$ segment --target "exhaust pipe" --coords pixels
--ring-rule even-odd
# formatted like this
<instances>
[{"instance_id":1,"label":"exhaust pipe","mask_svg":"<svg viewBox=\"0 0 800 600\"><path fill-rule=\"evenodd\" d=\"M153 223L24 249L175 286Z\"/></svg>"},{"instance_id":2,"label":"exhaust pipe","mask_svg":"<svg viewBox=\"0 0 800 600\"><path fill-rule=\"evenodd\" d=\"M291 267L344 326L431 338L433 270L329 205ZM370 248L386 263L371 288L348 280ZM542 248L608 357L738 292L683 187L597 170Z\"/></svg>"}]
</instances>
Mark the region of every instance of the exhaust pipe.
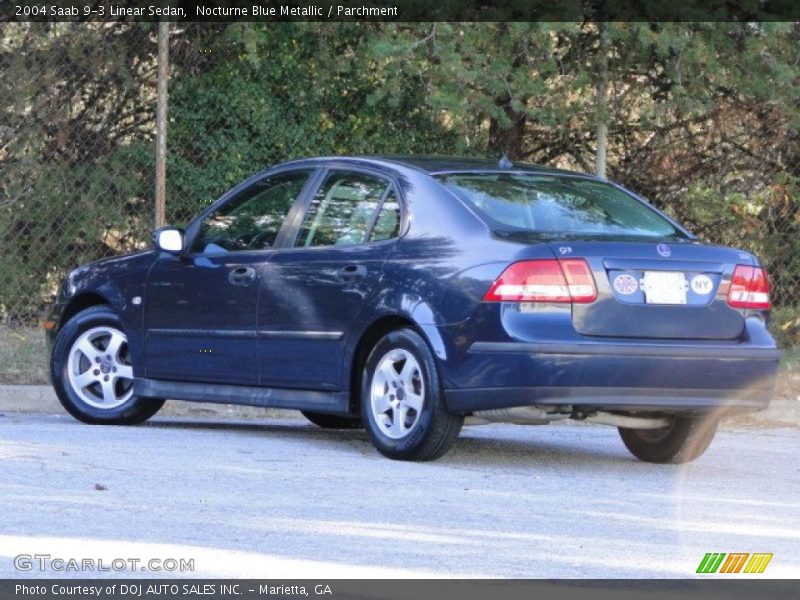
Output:
<instances>
[{"instance_id":1,"label":"exhaust pipe","mask_svg":"<svg viewBox=\"0 0 800 600\"><path fill-rule=\"evenodd\" d=\"M520 407L514 407L481 411L477 411L465 421L467 425L475 425L492 423L533 424L546 424L554 420L569 418L570 414L562 412L550 412L545 408L534 406L522 406Z\"/></svg>"},{"instance_id":2,"label":"exhaust pipe","mask_svg":"<svg viewBox=\"0 0 800 600\"><path fill-rule=\"evenodd\" d=\"M576 417L578 419L586 422L610 425L630 429L660 429L668 427L671 423L671 419L666 417L639 417L601 412L597 412L589 415Z\"/></svg>"},{"instance_id":3,"label":"exhaust pipe","mask_svg":"<svg viewBox=\"0 0 800 600\"><path fill-rule=\"evenodd\" d=\"M608 425L631 429L660 429L668 427L671 423L671 419L667 417L640 417L599 411L588 414L581 412L564 412L572 409L568 406L558 407L558 413L552 408L536 406L522 406L499 409L477 411L465 419L465 425L469 426L496 423L505 423L531 425L544 425L556 420L571 418L578 421Z\"/></svg>"}]
</instances>

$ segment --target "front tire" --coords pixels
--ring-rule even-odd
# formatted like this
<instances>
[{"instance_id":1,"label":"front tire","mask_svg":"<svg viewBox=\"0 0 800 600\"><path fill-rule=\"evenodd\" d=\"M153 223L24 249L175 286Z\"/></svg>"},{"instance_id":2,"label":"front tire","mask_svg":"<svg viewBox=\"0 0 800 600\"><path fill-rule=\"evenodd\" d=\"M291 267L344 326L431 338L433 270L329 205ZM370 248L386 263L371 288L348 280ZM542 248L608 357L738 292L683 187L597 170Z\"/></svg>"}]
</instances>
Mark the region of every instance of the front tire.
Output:
<instances>
[{"instance_id":1,"label":"front tire","mask_svg":"<svg viewBox=\"0 0 800 600\"><path fill-rule=\"evenodd\" d=\"M696 459L703 454L710 444L716 432L719 420L711 416L674 416L668 428L658 429L635 429L619 428L619 433L627 449L637 458L646 462L680 464L687 463Z\"/></svg>"},{"instance_id":2,"label":"front tire","mask_svg":"<svg viewBox=\"0 0 800 600\"><path fill-rule=\"evenodd\" d=\"M422 461L433 460L442 456L454 445L463 424L464 416L447 413L442 387L433 354L421 336L411 329L401 329L390 333L377 342L366 362L361 380L361 410L364 424L374 446L383 454L391 459Z\"/></svg>"},{"instance_id":3,"label":"front tire","mask_svg":"<svg viewBox=\"0 0 800 600\"><path fill-rule=\"evenodd\" d=\"M301 412L305 418L315 425L323 429L364 429L361 417L352 417L304 411Z\"/></svg>"},{"instance_id":4,"label":"front tire","mask_svg":"<svg viewBox=\"0 0 800 600\"><path fill-rule=\"evenodd\" d=\"M164 400L137 397L133 392L133 369L126 335L119 317L108 306L95 306L79 312L63 325L56 338L51 361L51 377L55 391L61 403L70 414L80 421L91 424L128 425L142 423L154 415L164 405Z\"/></svg>"}]
</instances>

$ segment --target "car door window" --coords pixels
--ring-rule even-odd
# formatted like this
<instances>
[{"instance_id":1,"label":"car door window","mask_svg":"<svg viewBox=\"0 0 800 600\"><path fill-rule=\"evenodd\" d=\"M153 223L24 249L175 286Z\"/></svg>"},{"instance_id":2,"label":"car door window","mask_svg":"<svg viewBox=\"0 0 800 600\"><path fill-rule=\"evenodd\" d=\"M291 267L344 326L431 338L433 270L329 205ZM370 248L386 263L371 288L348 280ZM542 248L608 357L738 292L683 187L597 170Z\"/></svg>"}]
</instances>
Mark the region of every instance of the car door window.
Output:
<instances>
[{"instance_id":1,"label":"car door window","mask_svg":"<svg viewBox=\"0 0 800 600\"><path fill-rule=\"evenodd\" d=\"M390 193L386 196L369 237L369 241L379 241L391 239L397 237L399 233L401 218L400 205L394 192L390 190Z\"/></svg>"},{"instance_id":2,"label":"car door window","mask_svg":"<svg viewBox=\"0 0 800 600\"><path fill-rule=\"evenodd\" d=\"M275 175L261 180L244 190L206 218L203 222L193 245L193 251L204 253L217 253L260 250L271 247L275 241L285 218L310 176L311 171L293 171Z\"/></svg>"},{"instance_id":3,"label":"car door window","mask_svg":"<svg viewBox=\"0 0 800 600\"><path fill-rule=\"evenodd\" d=\"M333 172L327 176L306 212L304 219L295 243L295 247L307 247L360 244L366 242L376 212L385 196L390 184L382 178L366 174L346 172Z\"/></svg>"}]
</instances>

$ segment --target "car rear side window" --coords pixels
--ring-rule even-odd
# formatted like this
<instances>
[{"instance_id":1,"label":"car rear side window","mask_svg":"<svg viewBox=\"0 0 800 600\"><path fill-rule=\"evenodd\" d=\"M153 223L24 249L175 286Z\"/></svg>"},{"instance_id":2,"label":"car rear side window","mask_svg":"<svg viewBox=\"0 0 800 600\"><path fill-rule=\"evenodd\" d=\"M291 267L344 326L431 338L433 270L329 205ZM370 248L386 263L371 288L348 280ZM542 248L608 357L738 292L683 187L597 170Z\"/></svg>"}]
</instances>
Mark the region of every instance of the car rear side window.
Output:
<instances>
[{"instance_id":1,"label":"car rear side window","mask_svg":"<svg viewBox=\"0 0 800 600\"><path fill-rule=\"evenodd\" d=\"M379 177L361 173L345 172L332 172L327 177L319 189L306 212L301 228L295 243L295 247L309 247L339 245L353 245L394 236L395 228L390 217L385 217L383 222L375 218L376 213L382 205L390 188L389 182ZM386 205L386 211L391 213L391 208ZM383 209L378 217L384 215Z\"/></svg>"},{"instance_id":2,"label":"car rear side window","mask_svg":"<svg viewBox=\"0 0 800 600\"><path fill-rule=\"evenodd\" d=\"M481 174L458 174L439 176L440 181L479 213L493 229L509 232L522 231L550 234L570 234L607 236L661 237L685 237L678 229L657 212L615 186L599 181L580 177L506 173L485 173Z\"/></svg>"},{"instance_id":3,"label":"car rear side window","mask_svg":"<svg viewBox=\"0 0 800 600\"><path fill-rule=\"evenodd\" d=\"M386 240L398 237L401 220L401 215L400 206L396 196L393 191L390 191L383 203L372 230L370 233L369 241L379 241Z\"/></svg>"}]
</instances>

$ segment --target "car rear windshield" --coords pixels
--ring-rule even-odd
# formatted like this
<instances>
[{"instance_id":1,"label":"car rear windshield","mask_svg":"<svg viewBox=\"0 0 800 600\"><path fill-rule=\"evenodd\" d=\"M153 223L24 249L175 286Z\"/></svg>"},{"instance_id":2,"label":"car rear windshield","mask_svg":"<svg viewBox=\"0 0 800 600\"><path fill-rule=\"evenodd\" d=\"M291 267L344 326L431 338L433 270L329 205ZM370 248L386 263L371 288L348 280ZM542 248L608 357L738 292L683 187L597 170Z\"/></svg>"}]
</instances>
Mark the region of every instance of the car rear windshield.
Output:
<instances>
[{"instance_id":1,"label":"car rear windshield","mask_svg":"<svg viewBox=\"0 0 800 600\"><path fill-rule=\"evenodd\" d=\"M681 238L686 236L657 212L615 186L596 180L573 176L506 173L464 173L437 176L439 180L479 213L496 233L530 232L544 234L632 237Z\"/></svg>"}]
</instances>

